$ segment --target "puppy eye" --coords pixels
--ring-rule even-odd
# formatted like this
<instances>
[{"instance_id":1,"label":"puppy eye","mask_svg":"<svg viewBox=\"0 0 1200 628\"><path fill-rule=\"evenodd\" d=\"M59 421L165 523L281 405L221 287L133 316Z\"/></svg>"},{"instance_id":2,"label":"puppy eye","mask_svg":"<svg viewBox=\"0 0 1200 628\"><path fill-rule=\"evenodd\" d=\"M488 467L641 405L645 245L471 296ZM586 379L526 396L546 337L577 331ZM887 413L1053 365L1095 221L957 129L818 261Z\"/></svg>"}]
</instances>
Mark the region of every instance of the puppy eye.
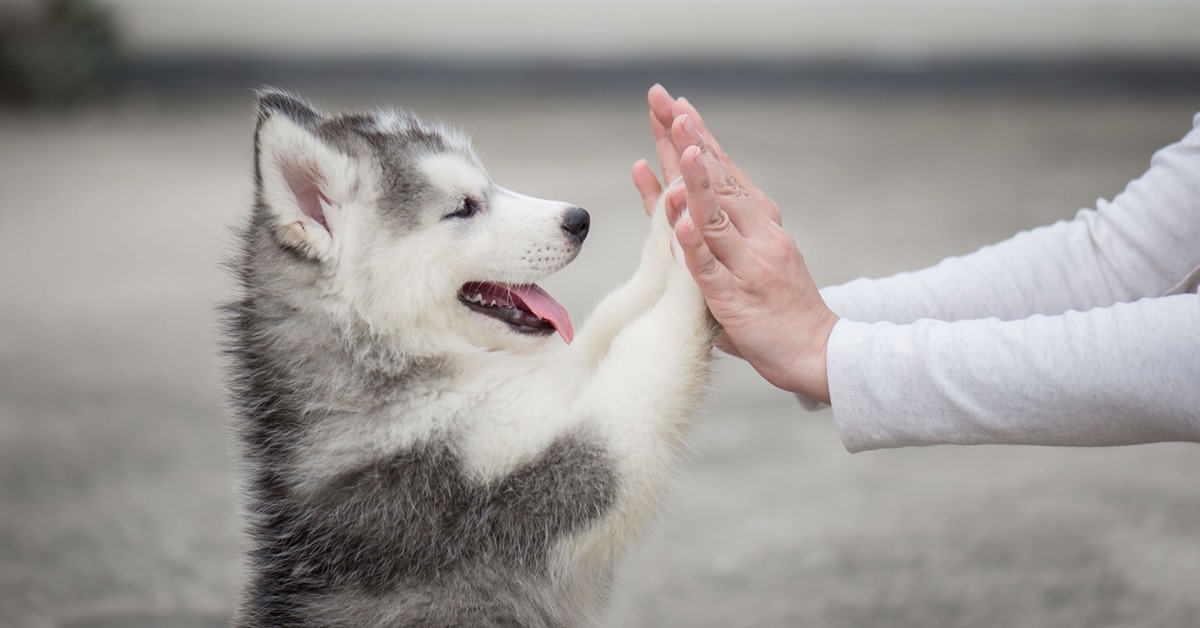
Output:
<instances>
[{"instance_id":1,"label":"puppy eye","mask_svg":"<svg viewBox=\"0 0 1200 628\"><path fill-rule=\"evenodd\" d=\"M472 196L464 196L460 201L458 208L453 212L443 217L447 219L456 218L468 218L477 213L480 209L480 202Z\"/></svg>"}]
</instances>

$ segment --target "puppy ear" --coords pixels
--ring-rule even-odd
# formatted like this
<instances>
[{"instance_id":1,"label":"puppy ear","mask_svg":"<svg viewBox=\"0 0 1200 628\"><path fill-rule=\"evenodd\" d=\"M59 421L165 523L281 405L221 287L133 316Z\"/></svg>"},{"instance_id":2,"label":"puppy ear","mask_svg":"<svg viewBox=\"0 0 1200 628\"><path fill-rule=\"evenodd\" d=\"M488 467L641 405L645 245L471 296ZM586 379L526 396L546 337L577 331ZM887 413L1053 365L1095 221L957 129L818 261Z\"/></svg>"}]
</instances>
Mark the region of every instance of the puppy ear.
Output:
<instances>
[{"instance_id":1,"label":"puppy ear","mask_svg":"<svg viewBox=\"0 0 1200 628\"><path fill-rule=\"evenodd\" d=\"M344 221L343 210L357 196L359 165L356 160L340 152L320 137L317 130L324 117L301 99L279 91L264 91L259 93L255 148L257 195L273 221L274 232L281 242L314 258L325 259Z\"/></svg>"}]
</instances>

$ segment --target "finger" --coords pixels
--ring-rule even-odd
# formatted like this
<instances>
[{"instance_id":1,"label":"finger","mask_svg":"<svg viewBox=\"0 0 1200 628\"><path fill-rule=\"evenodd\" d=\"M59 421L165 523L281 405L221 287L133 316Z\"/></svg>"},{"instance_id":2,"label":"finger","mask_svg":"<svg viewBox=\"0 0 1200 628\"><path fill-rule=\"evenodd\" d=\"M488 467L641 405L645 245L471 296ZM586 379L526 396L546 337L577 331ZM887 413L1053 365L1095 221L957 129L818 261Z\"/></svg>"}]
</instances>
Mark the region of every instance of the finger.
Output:
<instances>
[{"instance_id":1,"label":"finger","mask_svg":"<svg viewBox=\"0 0 1200 628\"><path fill-rule=\"evenodd\" d=\"M656 208L658 200L662 194L662 188L653 171L645 159L640 159L632 166L632 175L633 183L641 196L645 213L652 216Z\"/></svg>"},{"instance_id":2,"label":"finger","mask_svg":"<svg viewBox=\"0 0 1200 628\"><path fill-rule=\"evenodd\" d=\"M682 213L686 208L686 190L683 184L677 184L669 188L665 196L665 201L666 216L669 224L674 226Z\"/></svg>"},{"instance_id":3,"label":"finger","mask_svg":"<svg viewBox=\"0 0 1200 628\"><path fill-rule=\"evenodd\" d=\"M676 117L680 115L688 115L693 122L699 134L703 138L706 149L713 153L723 166L740 184L749 194L757 199L759 207L768 217L777 224L781 224L781 217L777 205L750 180L728 154L723 150L713 134L709 130L699 112L686 98L682 97L676 100L672 110Z\"/></svg>"},{"instance_id":4,"label":"finger","mask_svg":"<svg viewBox=\"0 0 1200 628\"><path fill-rule=\"evenodd\" d=\"M736 279L732 274L713 254L690 216L685 214L678 221L675 228L676 236L687 267L706 299L727 291L732 287Z\"/></svg>"},{"instance_id":5,"label":"finger","mask_svg":"<svg viewBox=\"0 0 1200 628\"><path fill-rule=\"evenodd\" d=\"M680 175L679 156L679 151L672 140L669 128L663 126L651 115L651 124L655 142L655 148L664 182L669 183L677 179Z\"/></svg>"},{"instance_id":6,"label":"finger","mask_svg":"<svg viewBox=\"0 0 1200 628\"><path fill-rule=\"evenodd\" d=\"M689 146L684 152L681 164L686 191L686 203L689 215L715 258L735 274L742 268L749 253L745 239L730 219L712 188L708 172L703 161L703 153L698 146Z\"/></svg>"},{"instance_id":7,"label":"finger","mask_svg":"<svg viewBox=\"0 0 1200 628\"><path fill-rule=\"evenodd\" d=\"M739 179L724 166L709 150L698 130L687 113L676 119L672 127L672 132L676 142L697 147L700 151L700 160L707 173L709 186L716 195L721 209L725 211L737 229L744 234L750 235L764 227L764 221L757 197L750 195Z\"/></svg>"},{"instance_id":8,"label":"finger","mask_svg":"<svg viewBox=\"0 0 1200 628\"><path fill-rule=\"evenodd\" d=\"M673 120L681 115L688 115L693 121L697 129L709 145L713 148L715 153L723 155L718 143L707 127L699 111L684 97L681 97L673 101L671 113Z\"/></svg>"},{"instance_id":9,"label":"finger","mask_svg":"<svg viewBox=\"0 0 1200 628\"><path fill-rule=\"evenodd\" d=\"M647 96L651 114L664 128L669 128L672 121L676 116L673 112L675 100L661 84L656 84L650 88Z\"/></svg>"},{"instance_id":10,"label":"finger","mask_svg":"<svg viewBox=\"0 0 1200 628\"><path fill-rule=\"evenodd\" d=\"M744 186L748 188L754 187L736 164L721 147L718 141L707 127L698 110L686 99L686 98L682 97L675 101L672 111L676 118L680 115L688 115L710 151L724 164L726 168L742 181Z\"/></svg>"},{"instance_id":11,"label":"finger","mask_svg":"<svg viewBox=\"0 0 1200 628\"><path fill-rule=\"evenodd\" d=\"M688 115L691 119L710 151L720 160L725 163L727 169L731 170L740 178L745 179L739 168L722 148L715 137L708 128L699 111L686 99L682 97L675 101L672 110L675 118L681 115Z\"/></svg>"},{"instance_id":12,"label":"finger","mask_svg":"<svg viewBox=\"0 0 1200 628\"><path fill-rule=\"evenodd\" d=\"M671 140L670 129L671 117L664 123L659 116L663 111L670 112L673 100L660 85L655 85L648 94L648 100L651 110L649 115L651 128L655 143L655 147L663 177L664 184L669 184L679 176L679 151Z\"/></svg>"},{"instance_id":13,"label":"finger","mask_svg":"<svg viewBox=\"0 0 1200 628\"><path fill-rule=\"evenodd\" d=\"M679 151L672 140L669 127L662 125L652 112L650 116L650 124L655 143L655 149L663 176L663 182L670 183L679 177Z\"/></svg>"},{"instance_id":14,"label":"finger","mask_svg":"<svg viewBox=\"0 0 1200 628\"><path fill-rule=\"evenodd\" d=\"M688 115L693 122L704 144L705 148L714 154L724 167L756 201L757 209L763 213L765 217L777 224L781 224L781 215L777 204L758 188L721 147L716 139L711 133L699 112L684 96L672 101L672 114L668 125L672 124L674 119L681 115ZM681 152L686 146L676 145L677 151Z\"/></svg>"}]
</instances>

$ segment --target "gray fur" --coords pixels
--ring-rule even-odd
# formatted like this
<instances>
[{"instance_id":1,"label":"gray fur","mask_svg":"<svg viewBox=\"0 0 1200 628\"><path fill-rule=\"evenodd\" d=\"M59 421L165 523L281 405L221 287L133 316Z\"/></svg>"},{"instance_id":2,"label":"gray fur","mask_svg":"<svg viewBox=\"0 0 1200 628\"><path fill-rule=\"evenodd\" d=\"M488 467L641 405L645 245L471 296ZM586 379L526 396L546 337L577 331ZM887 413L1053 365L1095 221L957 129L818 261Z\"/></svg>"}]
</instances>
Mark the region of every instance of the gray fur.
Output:
<instances>
[{"instance_id":1,"label":"gray fur","mask_svg":"<svg viewBox=\"0 0 1200 628\"><path fill-rule=\"evenodd\" d=\"M503 477L480 481L466 475L454 433L435 434L411 446L357 464L312 486L294 476L297 454L322 423L368 421L380 407L401 407L410 391L436 389L454 375L453 365L435 357L415 357L356 322L337 321L296 305L296 296L314 291L323 270L317 262L275 238L261 191L263 174L256 158L257 199L233 266L241 285L241 297L224 308L224 332L229 365L227 379L244 472L250 575L237 625L244 628L278 626L570 626L569 603L553 597L549 559L553 544L602 516L618 494L614 466L601 443L586 433L569 433ZM285 115L346 155L371 154L384 172L382 197L401 221L418 219L408 207L430 192L408 164L422 151L463 151L464 140L402 114L389 131L381 131L372 115L349 115L327 118L293 96L273 91L259 95L259 128L269 115Z\"/></svg>"}]
</instances>

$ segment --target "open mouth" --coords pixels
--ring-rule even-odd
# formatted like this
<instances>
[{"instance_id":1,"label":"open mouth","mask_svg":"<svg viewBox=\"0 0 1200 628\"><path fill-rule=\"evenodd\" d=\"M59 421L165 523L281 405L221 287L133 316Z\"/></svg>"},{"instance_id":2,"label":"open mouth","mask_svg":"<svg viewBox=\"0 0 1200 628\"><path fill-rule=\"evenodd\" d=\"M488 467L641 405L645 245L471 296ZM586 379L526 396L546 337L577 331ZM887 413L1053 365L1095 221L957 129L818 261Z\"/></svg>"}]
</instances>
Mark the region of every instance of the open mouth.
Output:
<instances>
[{"instance_id":1,"label":"open mouth","mask_svg":"<svg viewBox=\"0 0 1200 628\"><path fill-rule=\"evenodd\" d=\"M557 331L568 345L573 339L573 327L566 309L541 288L534 284L514 285L483 282L469 282L460 289L458 297L463 304L474 311L501 321L520 333L539 335L547 335Z\"/></svg>"}]
</instances>

